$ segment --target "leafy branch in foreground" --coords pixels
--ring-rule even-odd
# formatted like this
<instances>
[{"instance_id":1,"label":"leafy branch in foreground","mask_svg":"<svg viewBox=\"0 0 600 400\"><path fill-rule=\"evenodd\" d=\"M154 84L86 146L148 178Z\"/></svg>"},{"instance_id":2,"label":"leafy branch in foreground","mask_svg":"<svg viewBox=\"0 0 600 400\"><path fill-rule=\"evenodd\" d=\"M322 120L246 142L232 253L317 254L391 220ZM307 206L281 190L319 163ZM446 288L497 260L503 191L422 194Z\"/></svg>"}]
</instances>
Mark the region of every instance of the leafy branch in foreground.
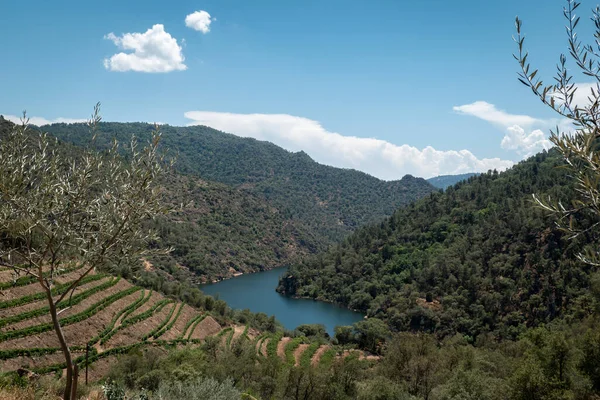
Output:
<instances>
[{"instance_id":1,"label":"leafy branch in foreground","mask_svg":"<svg viewBox=\"0 0 600 400\"><path fill-rule=\"evenodd\" d=\"M166 165L164 157L157 149L162 136L157 126L149 144L141 149L135 137L124 149L115 139L108 150L97 152L90 147L68 152L46 134L29 129L27 116L24 112L21 125L16 125L0 137L0 266L13 270L15 283L39 283L45 295L52 320L51 326L55 331L65 358L66 372L65 399L73 399L77 388L77 368L62 329L65 319L59 319L60 303L71 297L73 293L97 268L118 265L135 265L141 256L148 252L148 244L156 239L154 232L143 229L142 222L169 211L161 203L161 194L155 182L162 176ZM66 270L77 269L76 277L66 286L56 291L55 278ZM96 141L97 127L101 120L99 102L89 122L91 145Z\"/></svg>"},{"instance_id":2,"label":"leafy branch in foreground","mask_svg":"<svg viewBox=\"0 0 600 400\"><path fill-rule=\"evenodd\" d=\"M535 201L543 208L557 217L557 226L574 238L581 235L595 236L600 225L600 154L598 153L600 120L600 7L593 10L591 18L595 26L594 45L585 45L575 31L581 19L574 13L581 4L574 0L568 0L562 12L567 22L566 27L569 55L560 54L554 84L546 85L538 75L538 70L533 70L528 61L528 53L524 49L525 37L522 32L522 21L516 17L516 35L514 39L518 47L518 51L514 56L520 66L519 80L531 90L541 101L567 120L569 128L556 127L551 133L550 141L557 147L566 162L565 166L572 173L578 198L570 204L551 198L543 199L534 194ZM573 76L567 65L568 56L574 62L581 74L593 78L589 94L585 100L580 100L581 96L576 96L577 91L583 89L573 82ZM600 250L588 247L578 255L580 260L596 266L600 265Z\"/></svg>"}]
</instances>

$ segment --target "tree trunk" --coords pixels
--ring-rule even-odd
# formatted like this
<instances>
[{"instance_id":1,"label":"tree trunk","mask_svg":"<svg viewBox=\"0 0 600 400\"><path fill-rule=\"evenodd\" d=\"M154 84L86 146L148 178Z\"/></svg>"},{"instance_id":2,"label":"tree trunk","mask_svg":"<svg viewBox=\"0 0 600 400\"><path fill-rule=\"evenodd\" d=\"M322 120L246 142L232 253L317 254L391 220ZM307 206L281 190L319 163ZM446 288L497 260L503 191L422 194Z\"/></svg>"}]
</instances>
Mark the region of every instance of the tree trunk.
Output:
<instances>
[{"instance_id":1,"label":"tree trunk","mask_svg":"<svg viewBox=\"0 0 600 400\"><path fill-rule=\"evenodd\" d=\"M76 362L74 365L74 370L72 382L71 394L71 398L72 400L76 400L77 398L77 390L78 384L79 370L78 365Z\"/></svg>"},{"instance_id":2,"label":"tree trunk","mask_svg":"<svg viewBox=\"0 0 600 400\"><path fill-rule=\"evenodd\" d=\"M44 287L48 300L50 312L52 318L53 326L59 340L61 349L64 355L66 363L66 382L64 394L64 400L75 400L72 396L73 380L78 378L73 376L74 368L70 349L66 342L58 317L56 307L53 300L51 292L49 288Z\"/></svg>"}]
</instances>

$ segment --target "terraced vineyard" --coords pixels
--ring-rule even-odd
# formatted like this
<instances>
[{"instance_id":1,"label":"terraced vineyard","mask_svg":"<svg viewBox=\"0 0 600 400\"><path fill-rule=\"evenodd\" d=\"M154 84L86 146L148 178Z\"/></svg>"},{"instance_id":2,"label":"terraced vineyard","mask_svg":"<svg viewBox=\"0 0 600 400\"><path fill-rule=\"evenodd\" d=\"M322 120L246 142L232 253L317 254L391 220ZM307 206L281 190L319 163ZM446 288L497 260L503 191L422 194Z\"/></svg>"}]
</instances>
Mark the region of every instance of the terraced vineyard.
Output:
<instances>
[{"instance_id":1,"label":"terraced vineyard","mask_svg":"<svg viewBox=\"0 0 600 400\"><path fill-rule=\"evenodd\" d=\"M58 304L59 315L66 339L72 349L74 358L81 368L85 366L85 350L88 345L91 380L101 379L116 356L137 347L148 346L160 346L191 343L201 343L207 336L231 333L228 344L242 333L249 337L245 327L221 327L213 317L187 305L167 298L158 293L135 286L124 279L97 273L86 277L72 295ZM11 270L0 270L0 373L10 373L20 368L26 368L38 374L61 371L64 367L64 359L51 322L46 298L38 283L27 277L13 279ZM78 270L63 270L54 280L54 292L59 295L80 275Z\"/></svg>"},{"instance_id":2,"label":"terraced vineyard","mask_svg":"<svg viewBox=\"0 0 600 400\"><path fill-rule=\"evenodd\" d=\"M295 366L328 366L336 359L352 356L356 357L361 360L377 361L379 357L371 355L359 350L346 350L339 346L334 346L328 343L317 341L311 342L308 338L302 337L291 338L283 336L279 333L277 334L264 334L257 336L254 340L254 344L257 354L261 357L278 357L283 361Z\"/></svg>"},{"instance_id":3,"label":"terraced vineyard","mask_svg":"<svg viewBox=\"0 0 600 400\"><path fill-rule=\"evenodd\" d=\"M89 380L94 381L104 377L117 356L138 347L190 344L200 344L209 336L219 337L223 348L230 348L238 341L244 339L253 342L260 359L266 357L277 357L293 366L307 366L328 365L336 358L354 355L361 359L374 359L360 351L342 349L323 342L311 342L305 337L289 338L280 334L262 334L246 326L234 326L223 327L211 316L187 305L167 298L158 293L135 286L123 279L113 276L96 273L83 279L81 284L70 297L58 304L61 322L66 339L71 347L75 361L82 369L86 364L85 353L88 346ZM65 367L63 355L51 323L45 296L38 283L28 278L13 279L10 271L0 269L0 373L7 374L23 368L39 374L61 372ZM63 270L55 279L54 291L61 294L80 273L76 270Z\"/></svg>"}]
</instances>

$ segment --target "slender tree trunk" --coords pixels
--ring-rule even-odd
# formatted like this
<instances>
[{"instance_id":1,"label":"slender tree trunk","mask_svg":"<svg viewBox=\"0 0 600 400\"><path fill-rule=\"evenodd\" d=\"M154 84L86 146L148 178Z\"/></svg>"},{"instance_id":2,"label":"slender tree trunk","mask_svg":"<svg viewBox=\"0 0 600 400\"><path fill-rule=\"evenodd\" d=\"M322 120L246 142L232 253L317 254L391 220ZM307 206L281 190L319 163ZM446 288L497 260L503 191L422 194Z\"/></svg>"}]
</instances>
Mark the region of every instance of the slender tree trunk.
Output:
<instances>
[{"instance_id":1,"label":"slender tree trunk","mask_svg":"<svg viewBox=\"0 0 600 400\"><path fill-rule=\"evenodd\" d=\"M64 396L64 400L76 400L72 397L73 379L77 380L77 377L73 375L74 370L72 358L70 349L66 342L58 317L57 310L53 300L51 292L49 288L44 287L47 297L51 316L55 332L56 332L66 363L66 372L67 372Z\"/></svg>"},{"instance_id":2,"label":"slender tree trunk","mask_svg":"<svg viewBox=\"0 0 600 400\"><path fill-rule=\"evenodd\" d=\"M72 382L71 393L71 400L76 400L77 398L77 390L78 384L79 370L78 365L76 362L74 365L74 370Z\"/></svg>"}]
</instances>

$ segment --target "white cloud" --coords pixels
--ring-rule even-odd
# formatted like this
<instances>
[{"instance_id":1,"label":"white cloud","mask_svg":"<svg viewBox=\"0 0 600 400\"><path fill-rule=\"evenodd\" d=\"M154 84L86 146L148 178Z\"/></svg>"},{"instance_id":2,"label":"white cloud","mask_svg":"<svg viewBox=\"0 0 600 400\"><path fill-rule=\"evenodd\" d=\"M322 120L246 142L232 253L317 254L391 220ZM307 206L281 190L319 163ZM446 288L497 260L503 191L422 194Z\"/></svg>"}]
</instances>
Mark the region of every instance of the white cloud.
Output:
<instances>
[{"instance_id":1,"label":"white cloud","mask_svg":"<svg viewBox=\"0 0 600 400\"><path fill-rule=\"evenodd\" d=\"M465 105L453 107L453 110L461 114L471 115L492 123L507 127L515 125L528 126L541 122L541 121L526 115L520 115L510 114L502 110L498 110L495 105L482 101L477 101L473 103Z\"/></svg>"},{"instance_id":2,"label":"white cloud","mask_svg":"<svg viewBox=\"0 0 600 400\"><path fill-rule=\"evenodd\" d=\"M349 136L327 131L316 121L305 118L284 114L241 114L200 111L185 112L185 117L193 121L188 125L204 125L240 136L270 141L290 151L305 151L318 162L338 167L358 169L385 180L399 179L406 174L410 174L427 178L443 174L455 174L469 172L484 172L490 169L503 170L511 166L513 162L497 158L479 159L467 150L449 151L441 151L429 146L421 150L409 145L396 145L380 139Z\"/></svg>"},{"instance_id":3,"label":"white cloud","mask_svg":"<svg viewBox=\"0 0 600 400\"><path fill-rule=\"evenodd\" d=\"M528 157L541 151L550 149L553 145L547 138L542 129L549 131L550 128L558 125L565 130L570 130L570 124L564 120L546 120L538 119L525 115L510 114L502 110L498 110L495 105L482 101L478 101L471 104L453 107L453 110L461 114L470 115L492 123L505 129L505 135L500 143L503 149L514 151L519 155L523 157Z\"/></svg>"},{"instance_id":4,"label":"white cloud","mask_svg":"<svg viewBox=\"0 0 600 400\"><path fill-rule=\"evenodd\" d=\"M118 37L112 32L105 36L105 39L111 40L119 49L134 51L129 53L121 52L114 55L104 60L104 65L106 69L119 72L130 71L154 73L163 73L178 70L186 70L187 66L183 63L185 59L182 53L182 47L178 45L177 40L164 30L163 24L156 24L144 33L126 33Z\"/></svg>"},{"instance_id":5,"label":"white cloud","mask_svg":"<svg viewBox=\"0 0 600 400\"><path fill-rule=\"evenodd\" d=\"M204 33L202 34L207 34L210 30L210 25L213 20L208 12L204 11L205 10L200 10L186 16L185 21L186 26L195 30Z\"/></svg>"},{"instance_id":6,"label":"white cloud","mask_svg":"<svg viewBox=\"0 0 600 400\"><path fill-rule=\"evenodd\" d=\"M64 118L60 117L53 120L49 120L45 118L41 117L29 117L29 124L40 126L52 124L57 123L64 123L68 124L77 123L87 122L87 119L80 119ZM21 116L9 115L3 115L5 119L6 119L16 124L21 124Z\"/></svg>"},{"instance_id":7,"label":"white cloud","mask_svg":"<svg viewBox=\"0 0 600 400\"><path fill-rule=\"evenodd\" d=\"M514 150L524 157L532 156L542 150L549 150L554 145L546 137L544 133L541 130L537 129L527 134L523 128L515 124L514 126L507 128L507 132L501 142L501 147L508 150Z\"/></svg>"}]
</instances>

